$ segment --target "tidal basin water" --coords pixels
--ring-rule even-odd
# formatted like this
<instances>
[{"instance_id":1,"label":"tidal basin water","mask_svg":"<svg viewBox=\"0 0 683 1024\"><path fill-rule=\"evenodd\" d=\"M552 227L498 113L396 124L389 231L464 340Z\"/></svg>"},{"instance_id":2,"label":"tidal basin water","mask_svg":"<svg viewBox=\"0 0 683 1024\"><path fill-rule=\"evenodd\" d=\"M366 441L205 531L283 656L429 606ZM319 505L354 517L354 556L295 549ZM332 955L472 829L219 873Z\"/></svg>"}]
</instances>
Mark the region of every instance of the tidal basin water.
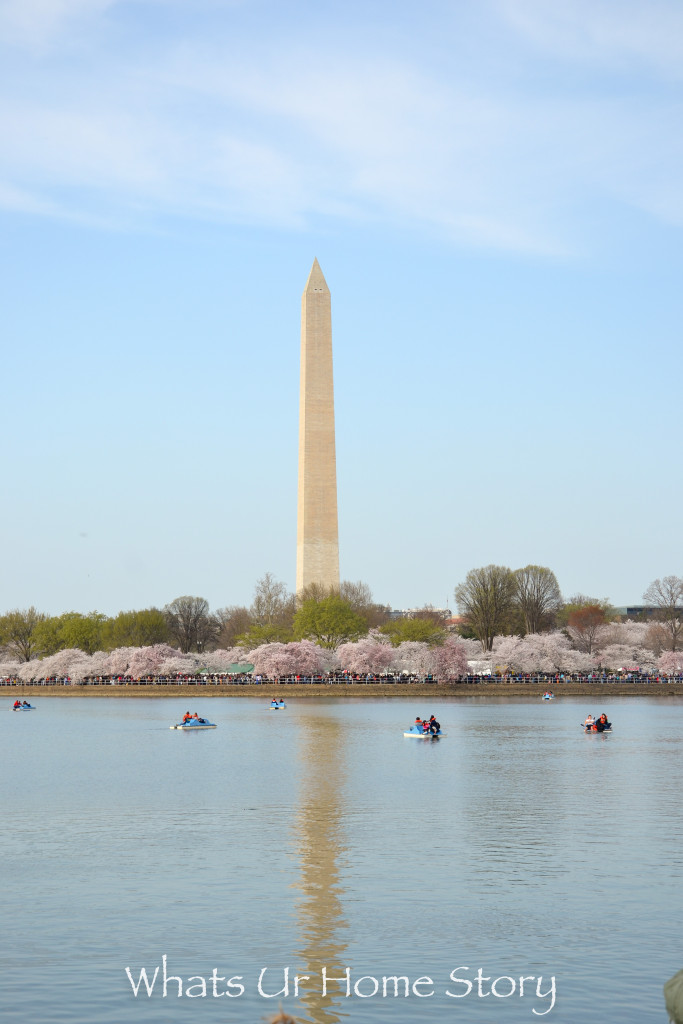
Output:
<instances>
[{"instance_id":1,"label":"tidal basin water","mask_svg":"<svg viewBox=\"0 0 683 1024\"><path fill-rule=\"evenodd\" d=\"M269 711L264 699L34 698L35 712L2 714L3 810L0 851L4 879L0 1011L5 1024L177 1024L256 1024L282 1008L315 1024L431 1021L484 1024L550 1021L554 1024L666 1024L661 985L683 965L683 702L663 699L449 700L420 699L293 699L283 711ZM401 734L417 714L436 714L448 736L438 741L411 740ZM168 730L188 707L218 723L218 729L192 734ZM584 735L578 727L587 713L605 710L615 725L611 735ZM152 991L142 981L136 998L126 968L136 986L145 967ZM294 974L309 976L294 996Z\"/></svg>"}]
</instances>

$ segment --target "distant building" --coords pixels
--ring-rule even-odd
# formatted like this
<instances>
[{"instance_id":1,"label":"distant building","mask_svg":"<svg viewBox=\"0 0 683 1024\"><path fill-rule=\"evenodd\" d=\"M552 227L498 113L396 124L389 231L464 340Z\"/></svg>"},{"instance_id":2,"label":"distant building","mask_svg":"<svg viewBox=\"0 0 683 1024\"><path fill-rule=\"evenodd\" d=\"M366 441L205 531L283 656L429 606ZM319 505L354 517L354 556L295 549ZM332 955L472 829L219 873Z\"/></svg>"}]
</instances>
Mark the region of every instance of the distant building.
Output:
<instances>
[{"instance_id":1,"label":"distant building","mask_svg":"<svg viewBox=\"0 0 683 1024\"><path fill-rule=\"evenodd\" d=\"M615 609L619 614L631 619L643 619L652 618L663 610L657 606L628 606ZM675 610L683 616L683 606Z\"/></svg>"},{"instance_id":2,"label":"distant building","mask_svg":"<svg viewBox=\"0 0 683 1024\"><path fill-rule=\"evenodd\" d=\"M400 610L396 609L392 609L389 613L390 619L394 620L404 618L413 618L425 612L433 613L446 621L451 619L452 615L452 610L445 608L423 607L418 608L404 609Z\"/></svg>"}]
</instances>

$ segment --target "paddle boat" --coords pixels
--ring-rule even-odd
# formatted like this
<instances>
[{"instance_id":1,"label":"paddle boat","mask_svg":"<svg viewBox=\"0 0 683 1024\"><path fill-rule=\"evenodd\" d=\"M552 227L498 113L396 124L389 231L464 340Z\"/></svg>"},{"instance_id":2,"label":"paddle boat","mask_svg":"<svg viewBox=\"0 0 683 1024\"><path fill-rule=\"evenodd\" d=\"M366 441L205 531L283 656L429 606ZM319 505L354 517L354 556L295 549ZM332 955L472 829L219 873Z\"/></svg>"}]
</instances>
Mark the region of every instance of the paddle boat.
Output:
<instances>
[{"instance_id":1,"label":"paddle boat","mask_svg":"<svg viewBox=\"0 0 683 1024\"><path fill-rule=\"evenodd\" d=\"M608 722L605 726L598 722L591 724L581 723L582 730L586 733L594 733L611 732L612 728L612 724Z\"/></svg>"},{"instance_id":2,"label":"paddle boat","mask_svg":"<svg viewBox=\"0 0 683 1024\"><path fill-rule=\"evenodd\" d=\"M548 700L555 699L555 694L549 691L546 691L542 696L543 701L544 700Z\"/></svg>"},{"instance_id":3,"label":"paddle boat","mask_svg":"<svg viewBox=\"0 0 683 1024\"><path fill-rule=\"evenodd\" d=\"M414 738L429 739L441 738L446 735L439 729L437 732L433 733L429 730L426 731L415 725L403 733L404 737Z\"/></svg>"},{"instance_id":4,"label":"paddle boat","mask_svg":"<svg viewBox=\"0 0 683 1024\"><path fill-rule=\"evenodd\" d=\"M193 718L186 721L170 726L170 730L195 731L202 729L213 729L217 727L216 725L203 718Z\"/></svg>"},{"instance_id":5,"label":"paddle boat","mask_svg":"<svg viewBox=\"0 0 683 1024\"><path fill-rule=\"evenodd\" d=\"M21 711L36 710L35 706L28 704L23 704L19 705L12 706L12 711Z\"/></svg>"},{"instance_id":6,"label":"paddle boat","mask_svg":"<svg viewBox=\"0 0 683 1024\"><path fill-rule=\"evenodd\" d=\"M287 706L283 700L276 701L272 700L269 706L269 709L276 710L283 709Z\"/></svg>"}]
</instances>

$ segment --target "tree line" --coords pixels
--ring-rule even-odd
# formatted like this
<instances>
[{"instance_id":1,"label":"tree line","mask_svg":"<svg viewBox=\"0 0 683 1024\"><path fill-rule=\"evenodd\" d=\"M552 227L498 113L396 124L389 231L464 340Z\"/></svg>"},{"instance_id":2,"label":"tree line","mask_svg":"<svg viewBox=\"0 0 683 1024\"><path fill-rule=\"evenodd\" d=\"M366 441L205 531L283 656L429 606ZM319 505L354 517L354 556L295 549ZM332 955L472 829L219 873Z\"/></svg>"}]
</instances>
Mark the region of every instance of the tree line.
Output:
<instances>
[{"instance_id":1,"label":"tree line","mask_svg":"<svg viewBox=\"0 0 683 1024\"><path fill-rule=\"evenodd\" d=\"M200 653L239 646L251 650L268 643L282 643L310 639L330 649L368 634L371 629L379 628L397 643L403 640L424 640L443 632L438 615L426 611L411 629L391 621L388 607L373 602L371 590L365 583L344 581L335 593L313 586L297 598L269 572L256 582L252 606L229 606L212 612L205 597L187 595L176 598L163 608L122 611L112 618L96 611L85 614L73 611L50 617L34 608L15 609L0 616L0 651L21 661L52 656L62 650L77 649L91 655L99 651L107 652L126 647L142 648L168 644L185 653Z\"/></svg>"},{"instance_id":2,"label":"tree line","mask_svg":"<svg viewBox=\"0 0 683 1024\"><path fill-rule=\"evenodd\" d=\"M406 617L392 618L388 607L374 602L367 583L344 581L334 593L314 586L297 597L269 572L257 581L251 606L229 606L212 612L206 598L184 595L162 608L122 611L112 618L95 611L85 614L72 611L53 617L34 609L15 609L0 616L0 651L23 662L51 656L63 650L76 649L90 655L130 647L143 648L167 643L183 653L202 653L239 647L249 651L268 644L309 640L329 650L356 641L372 632L395 647L406 642L425 643L432 647L442 645L451 633L479 641L483 652L491 652L495 637L535 635L560 629L567 632L576 648L590 654L601 627L618 617L608 600L577 595L564 602L555 574L547 567L532 565L517 570L493 565L471 570L454 591L459 614L456 624L446 622L441 612L427 606ZM653 581L642 597L654 609L652 649L678 651L683 644L683 578L669 576Z\"/></svg>"},{"instance_id":3,"label":"tree line","mask_svg":"<svg viewBox=\"0 0 683 1024\"><path fill-rule=\"evenodd\" d=\"M529 565L516 571L504 566L489 565L468 571L466 579L455 588L455 598L462 617L461 633L478 639L484 652L492 651L495 636L537 634L556 629L569 631L577 648L589 654L600 628L617 618L616 611L607 599L598 599L579 594L564 602L555 574L547 567ZM653 647L662 650L680 651L683 641L683 579L672 575L652 581L642 596L645 604L653 609Z\"/></svg>"}]
</instances>

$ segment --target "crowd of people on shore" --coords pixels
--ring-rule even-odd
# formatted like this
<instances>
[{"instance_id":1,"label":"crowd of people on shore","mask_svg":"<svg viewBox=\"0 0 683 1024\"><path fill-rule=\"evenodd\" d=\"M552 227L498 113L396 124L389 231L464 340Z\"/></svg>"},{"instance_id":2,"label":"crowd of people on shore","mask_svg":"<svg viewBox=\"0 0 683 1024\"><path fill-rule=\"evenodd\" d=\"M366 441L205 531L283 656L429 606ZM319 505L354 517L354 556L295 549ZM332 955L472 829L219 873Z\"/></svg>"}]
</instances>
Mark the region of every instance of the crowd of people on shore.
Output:
<instances>
[{"instance_id":1,"label":"crowd of people on shore","mask_svg":"<svg viewBox=\"0 0 683 1024\"><path fill-rule=\"evenodd\" d=\"M134 677L129 675L88 678L76 684L68 677L35 678L28 681L11 676L0 678L0 686L35 685L56 686L65 685L94 686L142 685L204 686L209 685L240 685L244 686L277 684L292 685L424 685L441 683L439 679L431 675L420 676L415 674L357 674L333 672L319 675L268 677L263 675L218 673L203 673L192 675ZM629 683L651 685L671 683L683 683L683 673L666 674L662 673L650 674L646 673L538 675L468 675L449 680L447 684L464 685L538 684L546 685L551 681L554 685L589 684L609 685Z\"/></svg>"}]
</instances>

